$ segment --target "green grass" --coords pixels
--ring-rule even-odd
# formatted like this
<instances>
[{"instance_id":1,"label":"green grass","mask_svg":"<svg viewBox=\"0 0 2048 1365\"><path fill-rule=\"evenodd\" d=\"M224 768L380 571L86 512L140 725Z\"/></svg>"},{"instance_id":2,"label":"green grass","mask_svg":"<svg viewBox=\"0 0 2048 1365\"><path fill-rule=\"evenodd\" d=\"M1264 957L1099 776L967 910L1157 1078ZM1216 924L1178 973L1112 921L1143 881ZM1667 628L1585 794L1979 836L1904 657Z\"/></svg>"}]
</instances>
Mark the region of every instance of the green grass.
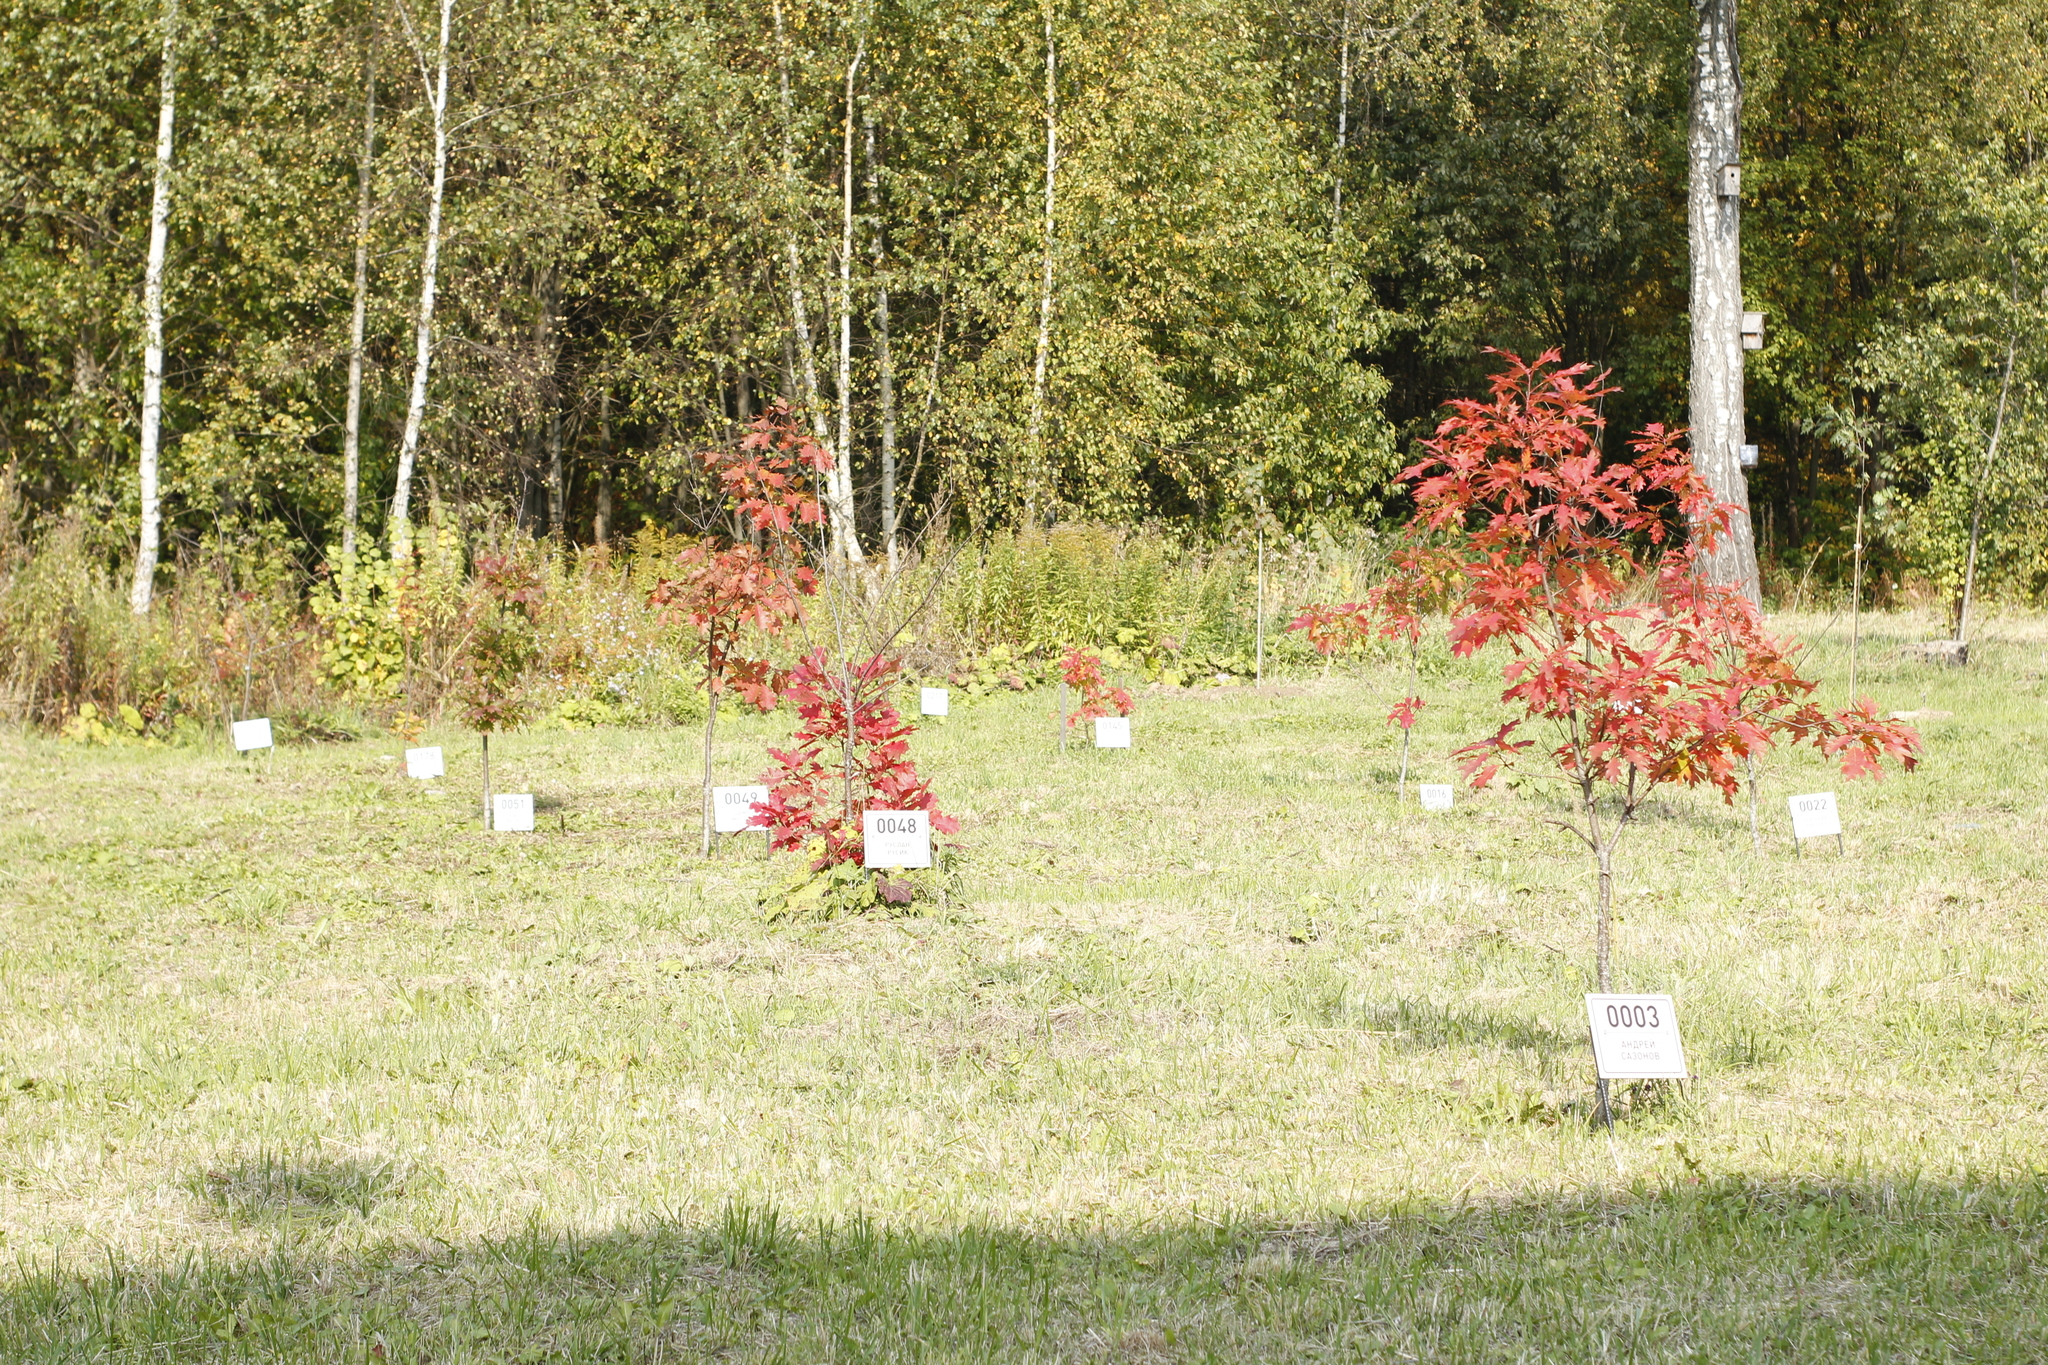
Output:
<instances>
[{"instance_id":1,"label":"green grass","mask_svg":"<svg viewBox=\"0 0 2048 1365\"><path fill-rule=\"evenodd\" d=\"M2041 816L2048 801L2048 622L1996 621L1966 673L1892 663L1896 643L1936 633L1925 621L1881 618L1862 656L1865 684L1885 708L1937 709L1920 773L1850 787L1809 756L1781 756L1763 775L1763 851L1752 851L1746 809L1673 795L1624 839L1617 984L1676 996L1696 1081L1630 1098L1613 1135L1588 1127L1589 863L1543 821L1552 798L1533 788L1466 795L1445 815L1394 803L1393 669L1190 695L1141 694L1132 753L1054 752L1050 694L967 701L918 736L917 754L965 825L943 915L768 926L753 899L782 876L753 835L696 859L695 737L685 732L526 733L493 744L497 788L536 792L539 833L491 836L477 827L475 742L450 732L447 781L408 783L393 740L285 750L249 762L219 751L87 750L40 739L0 739L0 1121L0 1359L414 1361L2038 1360L2047 1353ZM1497 688L1482 670L1431 659L1414 777L1447 780L1452 742L1492 728ZM1848 847L1791 848L1785 795L1839 789ZM733 723L720 753L725 780L751 780L784 721ZM1815 659L1842 700L1839 623Z\"/></svg>"}]
</instances>

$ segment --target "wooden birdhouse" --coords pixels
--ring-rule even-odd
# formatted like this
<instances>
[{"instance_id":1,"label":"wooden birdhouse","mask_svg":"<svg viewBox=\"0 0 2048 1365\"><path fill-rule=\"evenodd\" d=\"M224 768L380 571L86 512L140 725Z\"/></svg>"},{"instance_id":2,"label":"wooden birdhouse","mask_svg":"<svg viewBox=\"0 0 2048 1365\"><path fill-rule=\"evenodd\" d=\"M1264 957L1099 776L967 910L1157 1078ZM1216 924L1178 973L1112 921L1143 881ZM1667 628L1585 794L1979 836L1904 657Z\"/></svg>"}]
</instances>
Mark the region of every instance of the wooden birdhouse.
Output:
<instances>
[{"instance_id":1,"label":"wooden birdhouse","mask_svg":"<svg viewBox=\"0 0 2048 1365\"><path fill-rule=\"evenodd\" d=\"M1760 350L1763 345L1764 321L1766 315L1761 312L1744 312L1741 316L1741 345L1743 350Z\"/></svg>"},{"instance_id":2,"label":"wooden birdhouse","mask_svg":"<svg viewBox=\"0 0 2048 1365\"><path fill-rule=\"evenodd\" d=\"M1721 198L1739 199L1741 191L1741 166L1737 164L1726 164L1720 168L1718 193Z\"/></svg>"}]
</instances>

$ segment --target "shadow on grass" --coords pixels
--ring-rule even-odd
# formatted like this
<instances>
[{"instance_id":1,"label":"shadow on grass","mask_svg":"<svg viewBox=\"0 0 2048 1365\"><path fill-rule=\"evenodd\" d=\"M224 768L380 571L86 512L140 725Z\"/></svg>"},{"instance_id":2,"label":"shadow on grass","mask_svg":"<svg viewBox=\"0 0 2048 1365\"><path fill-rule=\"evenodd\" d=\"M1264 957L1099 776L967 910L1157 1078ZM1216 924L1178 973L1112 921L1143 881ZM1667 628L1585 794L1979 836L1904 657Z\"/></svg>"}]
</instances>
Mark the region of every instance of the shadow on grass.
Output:
<instances>
[{"instance_id":1,"label":"shadow on grass","mask_svg":"<svg viewBox=\"0 0 2048 1365\"><path fill-rule=\"evenodd\" d=\"M1910 1180L1780 1184L1721 1178L1605 1200L1562 1198L1482 1206L1425 1204L1340 1217L1194 1220L1121 1235L1043 1235L990 1225L900 1231L866 1219L803 1226L766 1208L739 1205L700 1225L665 1221L588 1236L534 1226L498 1241L413 1243L335 1255L326 1237L279 1235L268 1252L232 1262L188 1255L165 1269L105 1265L22 1269L0 1292L0 1355L10 1361L157 1360L681 1362L685 1360L887 1362L1418 1360L1438 1361L2037 1360L2048 1331L2041 1280L2048 1197L2039 1181L1930 1184Z\"/></svg>"},{"instance_id":2,"label":"shadow on grass","mask_svg":"<svg viewBox=\"0 0 2048 1365\"><path fill-rule=\"evenodd\" d=\"M1442 1005L1422 1000L1404 999L1395 1002L1351 1005L1346 1012L1345 1024L1392 1035L1397 1045L1419 1051L1462 1046L1497 1047L1529 1050L1545 1056L1586 1047L1583 1035L1565 1036L1543 1021L1491 1009Z\"/></svg>"}]
</instances>

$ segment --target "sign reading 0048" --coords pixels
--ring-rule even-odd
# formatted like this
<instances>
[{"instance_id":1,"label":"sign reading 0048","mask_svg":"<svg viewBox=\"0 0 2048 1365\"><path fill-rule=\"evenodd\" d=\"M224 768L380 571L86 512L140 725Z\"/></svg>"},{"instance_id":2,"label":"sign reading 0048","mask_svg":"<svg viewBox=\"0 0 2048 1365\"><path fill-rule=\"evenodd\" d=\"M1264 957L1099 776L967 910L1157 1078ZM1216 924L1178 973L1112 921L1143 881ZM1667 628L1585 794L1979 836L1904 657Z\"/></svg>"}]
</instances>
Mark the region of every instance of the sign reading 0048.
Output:
<instances>
[{"instance_id":1,"label":"sign reading 0048","mask_svg":"<svg viewBox=\"0 0 2048 1365\"><path fill-rule=\"evenodd\" d=\"M932 866L931 831L928 812L920 810L901 811L870 809L863 812L863 866L870 868L928 868Z\"/></svg>"},{"instance_id":2,"label":"sign reading 0048","mask_svg":"<svg viewBox=\"0 0 2048 1365\"><path fill-rule=\"evenodd\" d=\"M1598 1072L1601 1079L1684 1079L1689 1076L1671 995L1588 994L1586 999Z\"/></svg>"}]
</instances>

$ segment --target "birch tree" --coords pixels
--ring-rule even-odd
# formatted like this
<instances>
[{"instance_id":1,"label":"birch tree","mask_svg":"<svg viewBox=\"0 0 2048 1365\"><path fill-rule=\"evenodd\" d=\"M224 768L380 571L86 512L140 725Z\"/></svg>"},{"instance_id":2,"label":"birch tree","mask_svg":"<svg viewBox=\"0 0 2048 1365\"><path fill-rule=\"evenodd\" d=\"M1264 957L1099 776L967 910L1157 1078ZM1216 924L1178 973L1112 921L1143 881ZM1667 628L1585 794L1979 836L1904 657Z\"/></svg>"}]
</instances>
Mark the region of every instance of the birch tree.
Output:
<instances>
[{"instance_id":1,"label":"birch tree","mask_svg":"<svg viewBox=\"0 0 2048 1365\"><path fill-rule=\"evenodd\" d=\"M896 480L896 407L891 332L889 287L885 273L885 247L874 121L870 115L865 121L865 152L869 205L876 218L872 250L875 279L874 343L880 413L881 527L890 571L896 572L899 561Z\"/></svg>"},{"instance_id":2,"label":"birch tree","mask_svg":"<svg viewBox=\"0 0 2048 1365\"><path fill-rule=\"evenodd\" d=\"M1058 161L1057 53L1052 0L1044 0L1045 77L1044 100L1045 152L1043 182L1042 267L1038 303L1038 320L1026 454L1031 463L1026 478L1025 519L1028 524L1037 520L1041 494L1049 501L1053 495L1045 451L1044 429L1054 295L1056 182Z\"/></svg>"},{"instance_id":3,"label":"birch tree","mask_svg":"<svg viewBox=\"0 0 2048 1365\"><path fill-rule=\"evenodd\" d=\"M843 457L834 445L817 376L816 358L804 287L803 261L798 236L800 199L794 146L794 112L787 35L780 0L771 6L778 51L784 205L784 241L795 351L804 387L804 398L817 444L833 457L825 473L824 503L833 553L853 564L865 562L854 523L850 480L842 480Z\"/></svg>"},{"instance_id":4,"label":"birch tree","mask_svg":"<svg viewBox=\"0 0 2048 1365\"><path fill-rule=\"evenodd\" d=\"M355 552L359 515L360 459L360 427L366 321L376 119L376 68L379 31L373 18L370 29L364 79L365 103L363 144L360 158L348 382L344 423L343 479L344 487L342 554L351 561Z\"/></svg>"},{"instance_id":5,"label":"birch tree","mask_svg":"<svg viewBox=\"0 0 2048 1365\"><path fill-rule=\"evenodd\" d=\"M430 78L423 49L405 6L399 6L427 94L433 127L433 173L423 251L420 293L415 332L415 360L391 509L391 546L394 559L408 559L411 551L410 494L427 399L432 353L432 333L449 144L448 110L449 54L454 0L441 0L435 72Z\"/></svg>"},{"instance_id":6,"label":"birch tree","mask_svg":"<svg viewBox=\"0 0 2048 1365\"><path fill-rule=\"evenodd\" d=\"M143 296L145 339L139 463L140 520L135 570L130 599L132 612L145 615L152 605L154 578L160 551L161 513L159 468L164 350L164 273L172 189L171 179L175 120L177 12L176 0L165 0L162 16L162 51L159 87L159 112L148 251Z\"/></svg>"},{"instance_id":7,"label":"birch tree","mask_svg":"<svg viewBox=\"0 0 2048 1365\"><path fill-rule=\"evenodd\" d=\"M1746 480L1739 461L1745 428L1739 181L1723 178L1730 169L1739 178L1741 89L1737 44L1737 0L1694 0L1697 28L1692 69L1688 215L1691 256L1691 340L1690 419L1694 463L1718 499L1739 509L1730 529L1700 561L1705 581L1739 588L1752 602L1761 602Z\"/></svg>"}]
</instances>

